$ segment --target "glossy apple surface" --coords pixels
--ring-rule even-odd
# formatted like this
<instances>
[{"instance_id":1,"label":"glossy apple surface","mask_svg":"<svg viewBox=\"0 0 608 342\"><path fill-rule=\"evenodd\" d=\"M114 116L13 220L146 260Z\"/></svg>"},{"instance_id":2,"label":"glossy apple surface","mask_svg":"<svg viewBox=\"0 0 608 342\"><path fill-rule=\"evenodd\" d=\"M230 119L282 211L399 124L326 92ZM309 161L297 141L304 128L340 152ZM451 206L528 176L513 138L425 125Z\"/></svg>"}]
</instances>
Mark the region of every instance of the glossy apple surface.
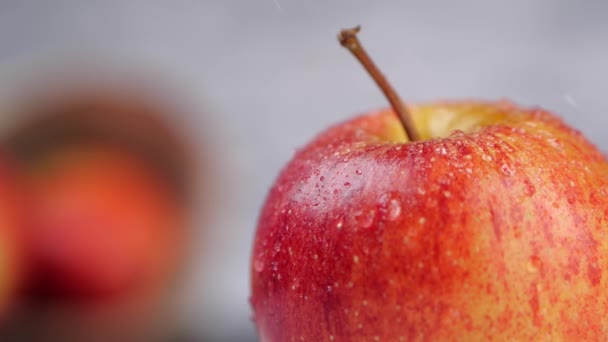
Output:
<instances>
[{"instance_id":1,"label":"glossy apple surface","mask_svg":"<svg viewBox=\"0 0 608 342\"><path fill-rule=\"evenodd\" d=\"M368 114L330 128L298 152L280 174L268 196L257 227L251 263L252 308L259 335L262 341L280 341L545 340L607 340L608 287L608 164L598 150L581 135L552 114L540 109L529 109L503 101L440 103L410 107L422 140L408 143L395 114L389 110Z\"/></svg>"}]
</instances>

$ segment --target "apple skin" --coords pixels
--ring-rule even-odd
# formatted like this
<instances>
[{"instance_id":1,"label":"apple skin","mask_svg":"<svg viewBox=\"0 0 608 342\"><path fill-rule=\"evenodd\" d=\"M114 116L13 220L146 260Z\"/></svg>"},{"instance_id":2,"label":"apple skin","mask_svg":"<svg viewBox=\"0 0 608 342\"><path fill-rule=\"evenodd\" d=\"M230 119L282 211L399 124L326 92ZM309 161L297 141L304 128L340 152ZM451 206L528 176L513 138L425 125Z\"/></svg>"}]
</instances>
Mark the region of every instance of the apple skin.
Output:
<instances>
[{"instance_id":1,"label":"apple skin","mask_svg":"<svg viewBox=\"0 0 608 342\"><path fill-rule=\"evenodd\" d=\"M33 267L29 278L31 296L65 301L71 305L75 304L94 307L98 305L113 305L137 298L153 298L171 282L180 264L185 232L183 225L183 211L169 186L141 160L116 146L88 144L63 148L49 153L24 168L28 187L28 249Z\"/></svg>"},{"instance_id":2,"label":"apple skin","mask_svg":"<svg viewBox=\"0 0 608 342\"><path fill-rule=\"evenodd\" d=\"M412 116L424 140L408 143L392 110L369 113L330 128L298 152L279 175L264 204L256 232L251 261L251 303L258 333L262 341L295 341L568 340L607 340L608 303L608 241L608 164L597 148L553 114L538 108L524 108L506 101L464 101L411 106Z\"/></svg>"}]
</instances>

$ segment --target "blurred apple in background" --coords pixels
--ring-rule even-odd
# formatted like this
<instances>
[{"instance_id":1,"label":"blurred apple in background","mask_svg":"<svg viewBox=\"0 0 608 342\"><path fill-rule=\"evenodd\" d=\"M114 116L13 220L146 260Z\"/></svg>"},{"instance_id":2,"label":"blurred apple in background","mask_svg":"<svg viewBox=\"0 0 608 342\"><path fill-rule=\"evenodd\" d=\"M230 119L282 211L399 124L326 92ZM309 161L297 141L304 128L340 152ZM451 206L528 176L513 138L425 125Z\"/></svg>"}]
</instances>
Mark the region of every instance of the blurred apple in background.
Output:
<instances>
[{"instance_id":1,"label":"blurred apple in background","mask_svg":"<svg viewBox=\"0 0 608 342\"><path fill-rule=\"evenodd\" d=\"M29 211L28 220L35 265L33 288L36 295L66 298L90 304L116 299L157 286L175 269L184 234L182 209L174 191L151 170L149 166L120 149L107 146L78 146L48 153L28 169L28 188Z\"/></svg>"},{"instance_id":2,"label":"blurred apple in background","mask_svg":"<svg viewBox=\"0 0 608 342\"><path fill-rule=\"evenodd\" d=\"M187 143L168 119L177 109L137 87L113 83L102 84L91 81L31 94L28 104L22 108L24 121L11 132L4 142L18 164L25 183L27 206L26 234L27 256L30 267L23 290L24 304L22 319L29 326L35 324L40 334L19 336L34 339L50 336L83 340L144 340L151 330L159 331L158 319L167 327L167 305L185 262L189 233L189 211L194 192L193 165Z\"/></svg>"},{"instance_id":3,"label":"blurred apple in background","mask_svg":"<svg viewBox=\"0 0 608 342\"><path fill-rule=\"evenodd\" d=\"M2 324L9 310L14 303L14 297L17 286L21 283L23 268L21 228L20 202L20 193L17 178L11 164L7 159L5 153L0 153L0 325Z\"/></svg>"}]
</instances>

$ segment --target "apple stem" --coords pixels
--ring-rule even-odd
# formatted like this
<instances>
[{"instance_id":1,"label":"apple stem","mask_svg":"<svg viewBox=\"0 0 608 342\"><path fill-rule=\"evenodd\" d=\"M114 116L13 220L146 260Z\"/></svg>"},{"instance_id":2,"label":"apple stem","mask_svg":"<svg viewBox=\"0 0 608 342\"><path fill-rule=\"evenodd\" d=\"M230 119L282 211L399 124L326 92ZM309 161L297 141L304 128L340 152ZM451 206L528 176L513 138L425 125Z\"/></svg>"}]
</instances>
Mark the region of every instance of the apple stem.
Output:
<instances>
[{"instance_id":1,"label":"apple stem","mask_svg":"<svg viewBox=\"0 0 608 342\"><path fill-rule=\"evenodd\" d=\"M399 96L374 63L365 50L357 37L357 33L362 29L358 26L350 29L344 29L339 33L338 38L342 46L348 49L363 66L380 88L396 113L403 126L406 135L409 141L421 140L414 124L410 113Z\"/></svg>"}]
</instances>

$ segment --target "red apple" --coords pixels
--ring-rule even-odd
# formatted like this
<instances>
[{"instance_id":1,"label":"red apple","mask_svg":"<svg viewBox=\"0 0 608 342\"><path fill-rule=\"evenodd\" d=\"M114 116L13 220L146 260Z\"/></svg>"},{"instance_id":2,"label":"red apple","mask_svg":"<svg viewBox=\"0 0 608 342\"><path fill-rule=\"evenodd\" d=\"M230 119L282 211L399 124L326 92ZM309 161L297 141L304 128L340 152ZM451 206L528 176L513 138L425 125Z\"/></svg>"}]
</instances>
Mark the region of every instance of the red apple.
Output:
<instances>
[{"instance_id":1,"label":"red apple","mask_svg":"<svg viewBox=\"0 0 608 342\"><path fill-rule=\"evenodd\" d=\"M28 173L28 183L30 251L37 266L34 270L34 284L36 291L44 294L88 301L112 301L148 291L168 282L176 268L182 244L183 218L172 189L153 172L148 165L120 149L100 145L66 148L37 160Z\"/></svg>"},{"instance_id":2,"label":"red apple","mask_svg":"<svg viewBox=\"0 0 608 342\"><path fill-rule=\"evenodd\" d=\"M562 340L607 340L608 334L605 318L608 313L608 241L608 163L595 146L553 114L538 108L525 108L509 102L460 101L408 106L420 140L410 141L393 109L366 114L329 128L297 153L279 175L263 207L256 232L251 263L252 304L255 322L261 341L309 341Z\"/></svg>"},{"instance_id":3,"label":"red apple","mask_svg":"<svg viewBox=\"0 0 608 342\"><path fill-rule=\"evenodd\" d=\"M79 302L116 302L140 292L147 292L150 287L161 288L174 281L176 268L181 264L188 230L186 226L191 180L190 155L182 136L166 117L178 111L178 107L142 83L105 81L91 81L76 79L51 89L45 81L24 92L27 96L16 108L25 119L17 123L5 140L5 144L20 164L28 189L29 210L28 215L29 250L34 265L30 275L32 292L43 297Z\"/></svg>"},{"instance_id":4,"label":"red apple","mask_svg":"<svg viewBox=\"0 0 608 342\"><path fill-rule=\"evenodd\" d=\"M17 175L15 174L14 169L3 152L0 157L0 318L4 318L11 305L15 303L15 293L21 281L24 265L21 233L22 233L22 210L21 194Z\"/></svg>"},{"instance_id":5,"label":"red apple","mask_svg":"<svg viewBox=\"0 0 608 342\"><path fill-rule=\"evenodd\" d=\"M89 341L148 340L147 335L167 334L176 320L172 317L175 289L186 261L190 227L189 216L195 195L194 164L185 136L171 118L182 114L182 107L170 100L169 94L147 82L121 76L112 81L104 77L80 77L49 86L45 79L32 82L11 107L17 119L2 141L17 162L24 179L27 204L26 240L29 265L23 297L25 305L6 333L9 339L82 340Z\"/></svg>"},{"instance_id":6,"label":"red apple","mask_svg":"<svg viewBox=\"0 0 608 342\"><path fill-rule=\"evenodd\" d=\"M84 145L63 148L39 158L25 170L27 203L26 242L29 265L25 294L28 306L14 328L6 333L14 338L28 332L28 326L35 326L35 337L56 340L109 341L137 341L156 331L161 332L172 324L163 313L167 306L169 291L174 285L183 260L185 234L184 209L177 199L175 191L150 165L122 149L108 145ZM163 326L150 325L160 319Z\"/></svg>"}]
</instances>

